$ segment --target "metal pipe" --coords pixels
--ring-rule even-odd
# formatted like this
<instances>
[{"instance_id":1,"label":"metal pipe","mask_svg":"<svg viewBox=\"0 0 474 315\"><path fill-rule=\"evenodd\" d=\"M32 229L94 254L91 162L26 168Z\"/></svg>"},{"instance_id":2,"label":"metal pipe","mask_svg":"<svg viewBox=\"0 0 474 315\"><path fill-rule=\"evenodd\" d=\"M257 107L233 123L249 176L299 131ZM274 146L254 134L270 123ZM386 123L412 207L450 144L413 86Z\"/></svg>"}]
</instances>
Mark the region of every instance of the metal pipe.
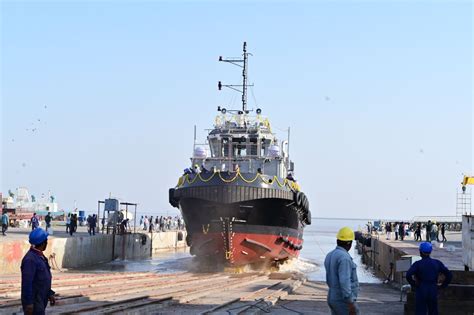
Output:
<instances>
[{"instance_id":1,"label":"metal pipe","mask_svg":"<svg viewBox=\"0 0 474 315\"><path fill-rule=\"evenodd\" d=\"M97 216L97 220L100 220L100 201L98 201L98 207L97 212L98 210ZM96 227L97 231L95 232L99 233L99 222L96 222Z\"/></svg>"},{"instance_id":2,"label":"metal pipe","mask_svg":"<svg viewBox=\"0 0 474 315\"><path fill-rule=\"evenodd\" d=\"M137 205L135 204L134 219L134 235L136 232L136 217Z\"/></svg>"}]
</instances>

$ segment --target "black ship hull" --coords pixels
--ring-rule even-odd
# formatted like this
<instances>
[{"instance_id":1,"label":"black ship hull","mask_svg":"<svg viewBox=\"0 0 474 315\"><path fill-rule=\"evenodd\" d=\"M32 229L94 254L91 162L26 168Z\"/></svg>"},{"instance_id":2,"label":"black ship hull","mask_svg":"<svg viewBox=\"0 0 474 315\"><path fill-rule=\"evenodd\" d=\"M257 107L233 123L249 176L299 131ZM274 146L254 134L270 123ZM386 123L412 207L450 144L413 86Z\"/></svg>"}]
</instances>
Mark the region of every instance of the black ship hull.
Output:
<instances>
[{"instance_id":1,"label":"black ship hull","mask_svg":"<svg viewBox=\"0 0 474 315\"><path fill-rule=\"evenodd\" d=\"M238 266L257 263L270 263L283 261L298 256L303 246L303 230L305 225L310 223L310 215L306 198L303 193L293 191L284 185L265 185L235 181L231 183L204 182L184 183L183 187L170 190L170 202L181 209L188 234L187 240L191 254L203 258L207 258L217 263L232 266Z\"/></svg>"}]
</instances>

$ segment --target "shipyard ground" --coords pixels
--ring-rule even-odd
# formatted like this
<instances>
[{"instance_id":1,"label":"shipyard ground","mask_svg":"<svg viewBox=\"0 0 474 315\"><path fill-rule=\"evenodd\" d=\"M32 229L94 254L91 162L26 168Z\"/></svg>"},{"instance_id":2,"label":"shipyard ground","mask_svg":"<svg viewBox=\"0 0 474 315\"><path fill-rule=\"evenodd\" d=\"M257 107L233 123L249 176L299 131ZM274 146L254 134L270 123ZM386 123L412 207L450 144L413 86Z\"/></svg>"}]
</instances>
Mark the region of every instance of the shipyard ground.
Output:
<instances>
[{"instance_id":1,"label":"shipyard ground","mask_svg":"<svg viewBox=\"0 0 474 315\"><path fill-rule=\"evenodd\" d=\"M187 273L167 274L145 273L106 273L100 274L66 273L54 272L53 288L59 295L56 306L48 306L47 314L213 314L246 314L265 313L286 314L290 313L311 314L329 314L329 309L326 302L327 287L324 282L316 282L306 281L302 275L287 273L250 273L240 274L218 273ZM402 314L404 305L398 300L397 291L389 286L381 284L362 284L359 302L362 314ZM20 275L8 275L0 279L0 314L12 314L21 312L20 295Z\"/></svg>"},{"instance_id":2,"label":"shipyard ground","mask_svg":"<svg viewBox=\"0 0 474 315\"><path fill-rule=\"evenodd\" d=\"M450 270L464 270L464 266L462 262L462 232L447 232L446 234L447 242L441 243L433 242L434 249L431 256L442 261ZM402 252L406 255L419 255L419 246L421 242L415 242L411 236L403 241L391 239L387 241L385 235L379 235L378 240L386 244L395 250Z\"/></svg>"},{"instance_id":3,"label":"shipyard ground","mask_svg":"<svg viewBox=\"0 0 474 315\"><path fill-rule=\"evenodd\" d=\"M75 272L73 268L66 272L53 270L53 289L59 294L57 305L48 307L47 314L217 314L254 314L258 313L287 314L330 314L326 301L327 289L325 282L307 281L304 275L296 273L262 272L237 273L229 272L196 272L207 268L198 268L192 272L167 273L147 272L100 272L93 268ZM389 275L391 265L404 254L416 254L418 243L411 240L399 241L387 241L381 234L379 239L373 238L372 248L360 248L366 262L373 262L381 277L390 277L389 284L361 284L358 302L362 314L413 314L413 294L404 297L404 301L400 303L400 290L395 286L403 281L403 274L395 271ZM474 274L461 271L462 265L460 258L460 233L447 233L449 242L442 248L435 248L433 256L445 261L449 268L459 271L455 274L455 283L449 290L445 290L442 295L440 314L474 314L474 310L471 306L474 299ZM17 271L0 275L0 314L8 314L21 313L20 292L20 275ZM91 239L88 235L77 235L76 239Z\"/></svg>"}]
</instances>

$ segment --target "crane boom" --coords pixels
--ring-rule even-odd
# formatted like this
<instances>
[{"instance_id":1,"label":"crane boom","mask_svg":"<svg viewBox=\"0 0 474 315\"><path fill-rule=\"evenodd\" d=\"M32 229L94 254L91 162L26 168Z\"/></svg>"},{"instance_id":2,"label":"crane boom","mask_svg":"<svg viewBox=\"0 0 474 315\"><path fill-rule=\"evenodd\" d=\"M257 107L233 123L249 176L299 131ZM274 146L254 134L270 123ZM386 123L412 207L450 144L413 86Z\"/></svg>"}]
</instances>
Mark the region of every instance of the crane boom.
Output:
<instances>
[{"instance_id":1,"label":"crane boom","mask_svg":"<svg viewBox=\"0 0 474 315\"><path fill-rule=\"evenodd\" d=\"M463 180L461 184L462 184L462 189L464 193L466 190L466 186L469 185L474 185L474 178L473 176L469 176L465 175L464 176Z\"/></svg>"}]
</instances>

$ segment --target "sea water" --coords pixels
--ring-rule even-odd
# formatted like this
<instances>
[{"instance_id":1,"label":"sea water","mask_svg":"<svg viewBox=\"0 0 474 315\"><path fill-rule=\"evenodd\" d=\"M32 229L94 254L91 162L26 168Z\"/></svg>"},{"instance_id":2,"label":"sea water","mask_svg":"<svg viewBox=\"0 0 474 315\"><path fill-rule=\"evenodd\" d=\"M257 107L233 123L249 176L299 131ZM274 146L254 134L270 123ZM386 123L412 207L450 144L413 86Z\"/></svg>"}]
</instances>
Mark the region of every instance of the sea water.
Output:
<instances>
[{"instance_id":1,"label":"sea water","mask_svg":"<svg viewBox=\"0 0 474 315\"><path fill-rule=\"evenodd\" d=\"M345 226L351 227L354 231L366 229L367 220L351 219L332 219L312 218L312 225L307 226L304 231L304 239L303 248L300 254L299 260L294 263L294 268L307 274L309 280L325 281L325 276L324 259L328 253L336 247L336 235L339 229ZM349 252L357 266L357 270L359 282L366 283L377 283L381 282L366 266L362 264L361 257L355 249L355 242Z\"/></svg>"}]
</instances>

